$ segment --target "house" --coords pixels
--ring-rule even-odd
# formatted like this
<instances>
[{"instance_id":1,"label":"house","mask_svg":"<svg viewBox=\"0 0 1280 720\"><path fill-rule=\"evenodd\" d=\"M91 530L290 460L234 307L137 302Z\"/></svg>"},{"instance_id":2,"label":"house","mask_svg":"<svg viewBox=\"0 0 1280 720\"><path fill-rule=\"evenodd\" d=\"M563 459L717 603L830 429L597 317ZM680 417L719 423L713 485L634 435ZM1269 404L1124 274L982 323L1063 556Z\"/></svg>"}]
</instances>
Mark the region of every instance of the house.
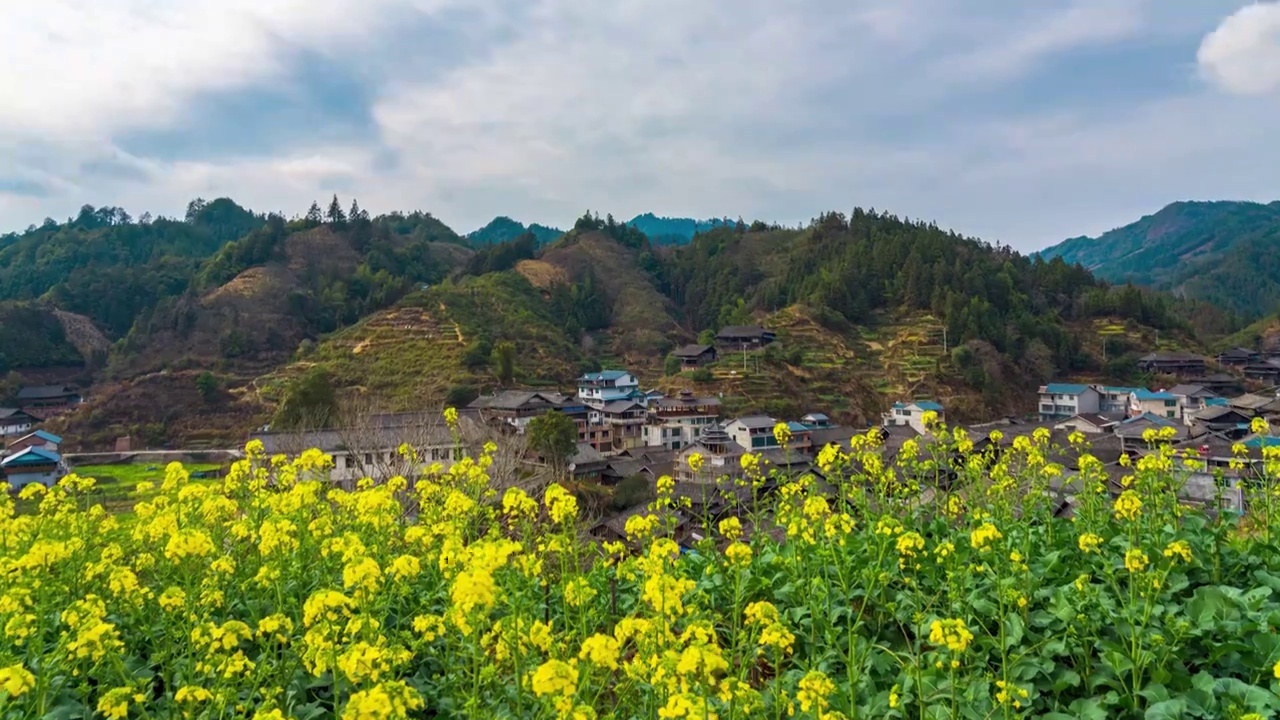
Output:
<instances>
[{"instance_id":1,"label":"house","mask_svg":"<svg viewBox=\"0 0 1280 720\"><path fill-rule=\"evenodd\" d=\"M677 349L671 354L679 359L683 369L692 369L717 361L717 349L712 345L690 344Z\"/></svg>"},{"instance_id":2,"label":"house","mask_svg":"<svg viewBox=\"0 0 1280 720\"><path fill-rule=\"evenodd\" d=\"M1242 387L1240 378L1229 373L1219 372L1205 376L1194 378L1188 381L1192 384L1201 385L1207 390L1221 396L1239 392Z\"/></svg>"},{"instance_id":3,"label":"house","mask_svg":"<svg viewBox=\"0 0 1280 720\"><path fill-rule=\"evenodd\" d=\"M1224 366L1237 367L1243 367L1258 360L1261 356L1259 352L1244 348L1236 347L1219 354L1217 358L1219 364Z\"/></svg>"},{"instance_id":4,"label":"house","mask_svg":"<svg viewBox=\"0 0 1280 720\"><path fill-rule=\"evenodd\" d=\"M721 351L740 351L760 348L771 343L776 340L776 333L759 326L726 326L715 335L715 344Z\"/></svg>"},{"instance_id":5,"label":"house","mask_svg":"<svg viewBox=\"0 0 1280 720\"><path fill-rule=\"evenodd\" d=\"M642 477L650 483L655 482L658 475L641 460L628 458L615 457L609 459L601 474L601 483L608 485L615 485L628 478L636 476Z\"/></svg>"},{"instance_id":6,"label":"house","mask_svg":"<svg viewBox=\"0 0 1280 720\"><path fill-rule=\"evenodd\" d=\"M1192 427L1201 428L1207 431L1220 434L1231 439L1238 439L1248 434L1253 414L1228 406L1209 406L1193 413L1188 418L1188 422Z\"/></svg>"},{"instance_id":7,"label":"house","mask_svg":"<svg viewBox=\"0 0 1280 720\"><path fill-rule=\"evenodd\" d=\"M533 418L554 410L570 410L566 413L577 417L579 404L570 402L569 397L557 392L520 390L506 390L490 396L483 396L468 404L467 409L475 411L485 423L502 423L522 433ZM585 407L581 413L585 415Z\"/></svg>"},{"instance_id":8,"label":"house","mask_svg":"<svg viewBox=\"0 0 1280 720\"><path fill-rule=\"evenodd\" d=\"M574 456L569 461L568 468L570 475L577 481L588 481L599 482L609 461L590 444L579 442Z\"/></svg>"},{"instance_id":9,"label":"house","mask_svg":"<svg viewBox=\"0 0 1280 720\"><path fill-rule=\"evenodd\" d=\"M644 445L643 430L648 417L648 410L644 404L636 400L621 400L608 403L590 414L599 416L599 423L610 427L610 446L606 449L610 452L619 452L623 450Z\"/></svg>"},{"instance_id":10,"label":"house","mask_svg":"<svg viewBox=\"0 0 1280 720\"><path fill-rule=\"evenodd\" d=\"M1068 433L1077 431L1088 434L1104 434L1112 431L1124 419L1123 415L1114 414L1082 413L1054 425L1052 429L1068 432Z\"/></svg>"},{"instance_id":11,"label":"house","mask_svg":"<svg viewBox=\"0 0 1280 720\"><path fill-rule=\"evenodd\" d=\"M1280 399L1275 396L1251 393L1229 399L1229 406L1245 413L1251 417L1262 417L1274 414L1280 413Z\"/></svg>"},{"instance_id":12,"label":"house","mask_svg":"<svg viewBox=\"0 0 1280 720\"><path fill-rule=\"evenodd\" d=\"M1169 392L1139 389L1130 394L1129 414L1131 418L1149 414L1168 419L1181 419L1182 411L1178 398Z\"/></svg>"},{"instance_id":13,"label":"house","mask_svg":"<svg viewBox=\"0 0 1280 720\"><path fill-rule=\"evenodd\" d=\"M778 422L770 416L757 415L739 418L727 424L724 429L741 448L755 452L770 447L777 447L778 443L774 433L774 429Z\"/></svg>"},{"instance_id":14,"label":"house","mask_svg":"<svg viewBox=\"0 0 1280 720\"><path fill-rule=\"evenodd\" d=\"M0 437L9 436L28 432L39 422L38 418L18 408L0 408Z\"/></svg>"},{"instance_id":15,"label":"house","mask_svg":"<svg viewBox=\"0 0 1280 720\"><path fill-rule=\"evenodd\" d=\"M1193 412L1204 408L1207 400L1218 397L1216 393L1209 390L1204 385L1192 384L1180 384L1169 389L1169 393L1177 398L1181 406L1184 416L1189 412Z\"/></svg>"},{"instance_id":16,"label":"house","mask_svg":"<svg viewBox=\"0 0 1280 720\"><path fill-rule=\"evenodd\" d=\"M1154 430L1166 435L1172 433L1171 441L1177 441L1186 440L1191 434L1186 426L1179 424L1175 420L1152 413L1144 413L1137 416L1126 419L1115 428L1114 434L1122 439L1124 448L1145 447L1147 442L1144 436L1148 430Z\"/></svg>"},{"instance_id":17,"label":"house","mask_svg":"<svg viewBox=\"0 0 1280 720\"><path fill-rule=\"evenodd\" d=\"M333 464L327 479L345 489L353 489L359 480L368 477L380 482L398 476L414 481L420 476L423 469L435 463L449 464L463 456L468 444L465 440L460 446L453 432L443 424L418 416L417 420L404 422L398 425L382 425L372 421L365 427L302 432L270 431L251 434L251 439L260 441L267 455L296 455L308 449L317 449L332 457ZM462 416L459 421L459 432L466 435L481 428L480 421L473 416ZM400 453L401 446L406 444L413 448L416 457L407 457Z\"/></svg>"},{"instance_id":18,"label":"house","mask_svg":"<svg viewBox=\"0 0 1280 720\"><path fill-rule=\"evenodd\" d=\"M1101 393L1094 386L1082 384L1051 383L1039 388L1039 414L1042 421L1070 418L1082 413L1099 413L1101 403Z\"/></svg>"},{"instance_id":19,"label":"house","mask_svg":"<svg viewBox=\"0 0 1280 720\"><path fill-rule=\"evenodd\" d=\"M724 477L738 477L741 473L741 457L745 454L743 448L719 422L701 428L697 440L679 452L676 458L674 478L678 482L690 482L713 483L718 479ZM702 467L696 472L689 466L689 459L695 454L701 455Z\"/></svg>"},{"instance_id":20,"label":"house","mask_svg":"<svg viewBox=\"0 0 1280 720\"><path fill-rule=\"evenodd\" d=\"M1207 365L1204 358L1190 353L1180 352L1161 352L1153 352L1138 359L1137 364L1141 371L1155 374L1179 376L1198 376L1206 374Z\"/></svg>"},{"instance_id":21,"label":"house","mask_svg":"<svg viewBox=\"0 0 1280 720\"><path fill-rule=\"evenodd\" d=\"M919 434L924 434L929 430L924 426L923 415L927 412L936 413L938 421L945 422L945 411L939 403L928 400L910 402L896 402L889 411L883 415L883 425L888 426L910 426Z\"/></svg>"},{"instance_id":22,"label":"house","mask_svg":"<svg viewBox=\"0 0 1280 720\"><path fill-rule=\"evenodd\" d=\"M1102 386L1098 388L1100 393L1099 412L1104 414L1113 413L1128 413L1131 395L1136 391L1146 389L1136 387Z\"/></svg>"},{"instance_id":23,"label":"house","mask_svg":"<svg viewBox=\"0 0 1280 720\"><path fill-rule=\"evenodd\" d=\"M606 370L604 371L585 374L578 379L578 399L589 406L598 407L613 401L635 399L640 395L639 380L629 372L618 370Z\"/></svg>"},{"instance_id":24,"label":"house","mask_svg":"<svg viewBox=\"0 0 1280 720\"><path fill-rule=\"evenodd\" d=\"M831 426L831 421L828 415L820 412L811 412L801 418L801 422L810 429L827 428Z\"/></svg>"},{"instance_id":25,"label":"house","mask_svg":"<svg viewBox=\"0 0 1280 720\"><path fill-rule=\"evenodd\" d=\"M1247 379L1259 381L1271 385L1280 384L1280 359L1270 358L1251 362L1243 367L1243 373Z\"/></svg>"},{"instance_id":26,"label":"house","mask_svg":"<svg viewBox=\"0 0 1280 720\"><path fill-rule=\"evenodd\" d=\"M679 450L695 441L702 427L715 423L721 415L721 401L716 397L696 397L690 390L681 390L677 397L656 399L650 407L648 419L642 431L643 446L660 446L672 450Z\"/></svg>"},{"instance_id":27,"label":"house","mask_svg":"<svg viewBox=\"0 0 1280 720\"><path fill-rule=\"evenodd\" d=\"M31 386L21 388L17 395L17 403L24 410L31 408L62 408L78 404L83 401L79 392L65 385L49 385L47 386Z\"/></svg>"},{"instance_id":28,"label":"house","mask_svg":"<svg viewBox=\"0 0 1280 720\"><path fill-rule=\"evenodd\" d=\"M67 473L67 469L59 453L41 447L33 446L24 448L0 460L0 470L11 489L19 489L33 483L51 487Z\"/></svg>"},{"instance_id":29,"label":"house","mask_svg":"<svg viewBox=\"0 0 1280 720\"><path fill-rule=\"evenodd\" d=\"M8 453L14 454L28 448L37 448L59 454L62 438L46 431L39 430L21 437L8 445Z\"/></svg>"}]
</instances>

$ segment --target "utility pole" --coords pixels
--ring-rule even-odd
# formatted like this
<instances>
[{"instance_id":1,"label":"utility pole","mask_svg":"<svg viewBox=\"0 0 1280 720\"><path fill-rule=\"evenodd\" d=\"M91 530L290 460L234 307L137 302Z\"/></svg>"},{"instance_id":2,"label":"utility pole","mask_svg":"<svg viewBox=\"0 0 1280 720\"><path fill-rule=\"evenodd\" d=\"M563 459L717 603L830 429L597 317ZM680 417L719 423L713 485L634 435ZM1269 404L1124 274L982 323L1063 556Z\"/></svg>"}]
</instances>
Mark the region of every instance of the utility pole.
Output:
<instances>
[{"instance_id":1,"label":"utility pole","mask_svg":"<svg viewBox=\"0 0 1280 720\"><path fill-rule=\"evenodd\" d=\"M743 359L743 372L745 376L747 369L747 347L745 342L742 343Z\"/></svg>"},{"instance_id":2,"label":"utility pole","mask_svg":"<svg viewBox=\"0 0 1280 720\"><path fill-rule=\"evenodd\" d=\"M949 352L948 341L947 328L944 326L942 329L944 340L944 355Z\"/></svg>"}]
</instances>

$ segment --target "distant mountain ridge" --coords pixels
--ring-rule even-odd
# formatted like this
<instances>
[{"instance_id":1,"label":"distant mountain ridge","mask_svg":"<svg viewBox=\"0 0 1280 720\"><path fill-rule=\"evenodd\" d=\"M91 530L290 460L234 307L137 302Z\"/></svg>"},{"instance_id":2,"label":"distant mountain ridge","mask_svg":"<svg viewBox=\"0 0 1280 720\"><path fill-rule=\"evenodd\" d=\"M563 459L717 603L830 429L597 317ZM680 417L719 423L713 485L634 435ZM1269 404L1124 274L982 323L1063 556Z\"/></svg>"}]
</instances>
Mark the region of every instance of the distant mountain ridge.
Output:
<instances>
[{"instance_id":1,"label":"distant mountain ridge","mask_svg":"<svg viewBox=\"0 0 1280 720\"><path fill-rule=\"evenodd\" d=\"M651 212L638 215L626 224L641 231L657 244L684 244L690 241L696 234L709 231L717 227L733 224L729 219L714 219L698 220L691 218L680 218L660 217Z\"/></svg>"},{"instance_id":2,"label":"distant mountain ridge","mask_svg":"<svg viewBox=\"0 0 1280 720\"><path fill-rule=\"evenodd\" d=\"M511 241L518 237L526 232L532 232L540 245L552 242L563 235L564 231L554 228L534 223L527 226L507 216L497 216L483 227L466 235L466 239L474 246L492 245Z\"/></svg>"},{"instance_id":3,"label":"distant mountain ridge","mask_svg":"<svg viewBox=\"0 0 1280 720\"><path fill-rule=\"evenodd\" d=\"M1172 292L1183 297L1209 302L1248 318L1272 312L1280 303L1280 202L1213 201L1209 202L1176 202L1133 223L1095 237L1074 237L1037 253L1045 260L1060 258L1069 263L1079 263L1100 278L1112 282L1130 282Z\"/></svg>"}]
</instances>

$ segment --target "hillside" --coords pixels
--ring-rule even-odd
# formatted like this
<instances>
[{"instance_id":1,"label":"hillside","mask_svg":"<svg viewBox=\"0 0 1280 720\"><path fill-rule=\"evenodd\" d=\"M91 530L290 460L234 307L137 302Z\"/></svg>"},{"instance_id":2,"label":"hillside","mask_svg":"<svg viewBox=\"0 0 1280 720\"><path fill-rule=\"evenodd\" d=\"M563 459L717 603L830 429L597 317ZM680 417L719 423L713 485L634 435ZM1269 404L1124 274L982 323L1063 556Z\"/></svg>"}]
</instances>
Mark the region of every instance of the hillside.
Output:
<instances>
[{"instance_id":1,"label":"hillside","mask_svg":"<svg viewBox=\"0 0 1280 720\"><path fill-rule=\"evenodd\" d=\"M768 412L789 417L820 409L850 423L872 423L896 399L939 398L961 422L1026 411L1038 385L1049 378L1129 379L1135 357L1158 346L1200 349L1179 304L1160 294L1110 286L1059 258L1047 261L885 213L824 214L802 229L738 223L701 230L685 245L663 245L629 224L588 213L552 243L540 243L529 232L472 250L457 234L427 212L369 217L357 209L343 214L335 199L326 215L316 205L301 219L266 216L244 235L189 263L190 273L134 316L84 407L58 424L74 444L103 448L121 434L143 439L146 445L231 442L253 426L270 421L284 397L319 376L339 399L393 410L456 403L501 387L568 387L583 370L625 366L664 390L689 387L721 397L730 413ZM112 335L92 332L96 324L55 306L14 305L17 324L43 328L45 342L18 364L84 362L84 352L98 357ZM753 323L774 329L780 341L745 358L729 354L705 372L665 375L668 352L727 325ZM146 274L121 260L115 267Z\"/></svg>"},{"instance_id":2,"label":"hillside","mask_svg":"<svg viewBox=\"0 0 1280 720\"><path fill-rule=\"evenodd\" d=\"M1169 291L1181 297L1208 302L1246 318L1254 318L1280 307L1280 203L1221 202L1178 202L1128 225L1108 232L1096 238L1082 237L1070 239L1038 253L1044 259L1059 257L1069 263L1079 263L1103 279L1114 282L1129 282Z\"/></svg>"},{"instance_id":3,"label":"hillside","mask_svg":"<svg viewBox=\"0 0 1280 720\"><path fill-rule=\"evenodd\" d=\"M513 241L526 232L532 233L539 244L546 244L552 242L564 234L563 231L535 223L527 226L506 216L498 216L483 227L467 234L466 239L472 246L480 247Z\"/></svg>"},{"instance_id":4,"label":"hillside","mask_svg":"<svg viewBox=\"0 0 1280 720\"><path fill-rule=\"evenodd\" d=\"M84 206L78 216L60 224L50 219L42 225L0 239L0 301L45 299L63 310L83 315L113 339L126 334L138 316L147 313L164 299L183 293L202 262L226 244L260 226L264 220L225 198L209 202L197 200L190 203L185 220L176 220L146 216L136 220L121 208Z\"/></svg>"}]
</instances>

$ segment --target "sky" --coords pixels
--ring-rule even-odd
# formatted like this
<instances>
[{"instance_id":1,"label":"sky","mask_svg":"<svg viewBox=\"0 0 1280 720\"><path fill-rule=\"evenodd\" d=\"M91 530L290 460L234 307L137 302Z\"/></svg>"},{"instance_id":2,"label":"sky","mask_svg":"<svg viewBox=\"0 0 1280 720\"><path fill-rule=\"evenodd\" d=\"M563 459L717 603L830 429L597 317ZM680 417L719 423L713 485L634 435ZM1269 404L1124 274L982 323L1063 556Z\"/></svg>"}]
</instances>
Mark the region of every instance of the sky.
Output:
<instances>
[{"instance_id":1,"label":"sky","mask_svg":"<svg viewBox=\"0 0 1280 720\"><path fill-rule=\"evenodd\" d=\"M300 215L313 200L354 197L370 212L426 210L465 233L500 215L565 228L586 209L627 218L646 211L671 216L756 218L796 225L824 211L874 207L1030 252L1076 234L1097 235L1181 199L1280 200L1280 1L1246 4L1236 0L290 0L44 0L0 3L0 121L0 232L74 215L84 203L180 217L190 199L228 196L256 211Z\"/></svg>"}]
</instances>

